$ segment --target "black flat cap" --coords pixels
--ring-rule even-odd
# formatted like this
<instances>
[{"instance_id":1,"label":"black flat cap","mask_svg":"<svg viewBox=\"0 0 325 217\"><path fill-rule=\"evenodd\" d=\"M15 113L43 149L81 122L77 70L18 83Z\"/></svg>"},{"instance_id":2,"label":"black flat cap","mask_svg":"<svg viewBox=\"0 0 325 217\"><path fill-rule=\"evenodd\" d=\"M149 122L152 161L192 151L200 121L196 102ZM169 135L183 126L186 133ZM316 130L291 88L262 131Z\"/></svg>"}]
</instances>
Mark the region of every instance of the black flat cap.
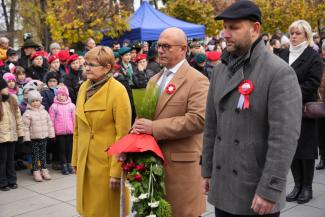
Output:
<instances>
[{"instance_id":1,"label":"black flat cap","mask_svg":"<svg viewBox=\"0 0 325 217\"><path fill-rule=\"evenodd\" d=\"M219 15L214 19L219 20L229 20L242 19L246 19L257 22L261 23L261 12L258 6L251 1L246 0L242 0L235 3L231 5L227 8Z\"/></svg>"}]
</instances>

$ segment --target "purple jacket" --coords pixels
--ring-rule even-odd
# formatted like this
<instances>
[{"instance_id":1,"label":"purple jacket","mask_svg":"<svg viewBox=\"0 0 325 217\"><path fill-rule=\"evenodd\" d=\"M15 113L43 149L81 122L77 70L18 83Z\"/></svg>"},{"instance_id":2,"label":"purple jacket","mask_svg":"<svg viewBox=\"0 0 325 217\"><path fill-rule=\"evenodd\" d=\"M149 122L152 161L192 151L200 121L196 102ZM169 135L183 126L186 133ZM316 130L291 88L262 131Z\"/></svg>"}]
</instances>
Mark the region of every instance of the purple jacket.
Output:
<instances>
[{"instance_id":1,"label":"purple jacket","mask_svg":"<svg viewBox=\"0 0 325 217\"><path fill-rule=\"evenodd\" d=\"M73 134L74 129L75 117L75 105L72 103L70 97L66 102L62 102L58 101L57 96L55 96L54 101L49 110L50 117L52 121L55 130L55 134L58 135L66 135Z\"/></svg>"}]
</instances>

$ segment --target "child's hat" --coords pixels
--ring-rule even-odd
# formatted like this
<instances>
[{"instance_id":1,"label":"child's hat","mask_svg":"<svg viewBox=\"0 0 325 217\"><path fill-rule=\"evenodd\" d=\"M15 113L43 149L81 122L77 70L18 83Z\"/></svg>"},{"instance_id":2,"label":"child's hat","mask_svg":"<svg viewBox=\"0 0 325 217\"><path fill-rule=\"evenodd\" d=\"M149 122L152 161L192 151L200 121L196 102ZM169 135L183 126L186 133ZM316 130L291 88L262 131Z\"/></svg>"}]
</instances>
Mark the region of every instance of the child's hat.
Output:
<instances>
[{"instance_id":1,"label":"child's hat","mask_svg":"<svg viewBox=\"0 0 325 217\"><path fill-rule=\"evenodd\" d=\"M10 73L6 73L3 75L3 79L7 82L13 80L16 82L16 76L14 74Z\"/></svg>"},{"instance_id":2,"label":"child's hat","mask_svg":"<svg viewBox=\"0 0 325 217\"><path fill-rule=\"evenodd\" d=\"M68 97L69 97L69 92L67 88L67 87L64 86L60 86L57 90L57 95L64 95Z\"/></svg>"},{"instance_id":3,"label":"child's hat","mask_svg":"<svg viewBox=\"0 0 325 217\"><path fill-rule=\"evenodd\" d=\"M35 52L31 57L32 62L36 57L42 56L43 58L43 52L39 51Z\"/></svg>"},{"instance_id":4,"label":"child's hat","mask_svg":"<svg viewBox=\"0 0 325 217\"><path fill-rule=\"evenodd\" d=\"M32 102L37 100L42 101L42 97L40 93L36 90L32 90L28 92L28 97L27 95L28 103L28 104L32 103Z\"/></svg>"}]
</instances>

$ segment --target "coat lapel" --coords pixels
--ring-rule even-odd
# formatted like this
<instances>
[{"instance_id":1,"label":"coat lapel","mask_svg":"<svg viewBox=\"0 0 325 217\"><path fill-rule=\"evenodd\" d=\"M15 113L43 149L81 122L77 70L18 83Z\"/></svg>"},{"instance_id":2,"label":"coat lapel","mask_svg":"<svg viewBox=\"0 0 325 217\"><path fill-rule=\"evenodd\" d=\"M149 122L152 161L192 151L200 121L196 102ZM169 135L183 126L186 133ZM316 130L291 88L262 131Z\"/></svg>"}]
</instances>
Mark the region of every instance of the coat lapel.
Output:
<instances>
[{"instance_id":1,"label":"coat lapel","mask_svg":"<svg viewBox=\"0 0 325 217\"><path fill-rule=\"evenodd\" d=\"M92 97L85 102L84 107L85 112L93 111L97 111L106 110L107 106L107 97L109 85L111 81L111 79L109 79Z\"/></svg>"},{"instance_id":2,"label":"coat lapel","mask_svg":"<svg viewBox=\"0 0 325 217\"><path fill-rule=\"evenodd\" d=\"M243 67L242 67L232 76L231 77L229 70L228 73L226 76L226 87L223 92L219 100L219 102L228 94L236 88L237 88L241 81L245 80L244 79Z\"/></svg>"},{"instance_id":3,"label":"coat lapel","mask_svg":"<svg viewBox=\"0 0 325 217\"><path fill-rule=\"evenodd\" d=\"M159 98L157 103L155 117L154 119L156 119L165 107L169 100L173 97L183 84L185 80L184 78L186 73L189 66L189 65L186 60L176 73L172 79L169 83L170 84L174 84L176 88L175 92L173 94L169 94L164 91L166 90L163 90L163 92L161 96ZM157 81L158 81L161 75L160 76L156 76L158 77Z\"/></svg>"}]
</instances>

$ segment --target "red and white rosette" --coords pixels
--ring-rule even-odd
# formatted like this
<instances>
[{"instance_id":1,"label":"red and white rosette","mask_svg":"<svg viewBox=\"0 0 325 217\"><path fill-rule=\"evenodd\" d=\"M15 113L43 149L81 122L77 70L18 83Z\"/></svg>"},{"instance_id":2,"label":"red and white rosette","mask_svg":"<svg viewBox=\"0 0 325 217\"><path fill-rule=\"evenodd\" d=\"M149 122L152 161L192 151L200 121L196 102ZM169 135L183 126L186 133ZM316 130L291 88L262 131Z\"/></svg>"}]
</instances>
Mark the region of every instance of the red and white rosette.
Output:
<instances>
[{"instance_id":1,"label":"red and white rosette","mask_svg":"<svg viewBox=\"0 0 325 217\"><path fill-rule=\"evenodd\" d=\"M254 86L251 80L243 80L238 86L238 90L241 95L240 96L239 101L237 107L237 108L242 109L249 109L250 105L250 95L253 91L254 90Z\"/></svg>"},{"instance_id":2,"label":"red and white rosette","mask_svg":"<svg viewBox=\"0 0 325 217\"><path fill-rule=\"evenodd\" d=\"M171 95L172 94L176 91L176 86L173 84L168 84L165 90L167 94Z\"/></svg>"}]
</instances>

